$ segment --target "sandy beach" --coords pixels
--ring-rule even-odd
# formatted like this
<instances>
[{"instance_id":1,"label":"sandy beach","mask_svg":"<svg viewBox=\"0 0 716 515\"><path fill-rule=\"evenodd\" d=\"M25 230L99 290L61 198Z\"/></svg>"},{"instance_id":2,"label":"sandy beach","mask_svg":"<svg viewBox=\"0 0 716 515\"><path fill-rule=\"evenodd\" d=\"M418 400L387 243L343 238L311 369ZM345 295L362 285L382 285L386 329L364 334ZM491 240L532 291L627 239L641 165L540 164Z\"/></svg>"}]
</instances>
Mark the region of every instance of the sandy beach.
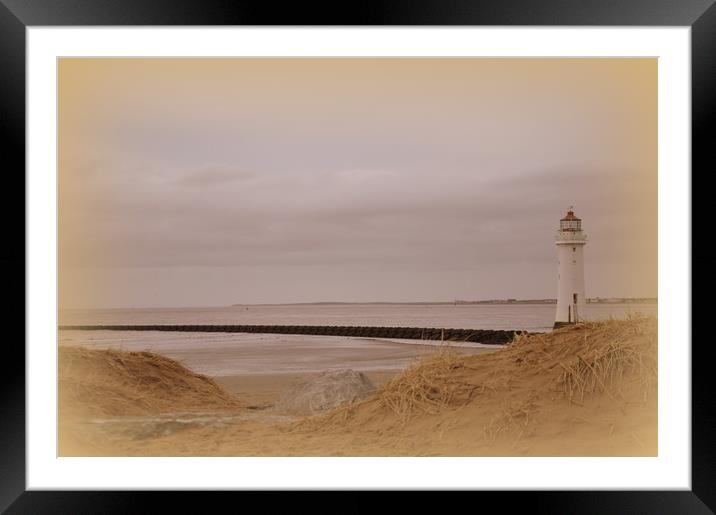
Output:
<instances>
[{"instance_id":1,"label":"sandy beach","mask_svg":"<svg viewBox=\"0 0 716 515\"><path fill-rule=\"evenodd\" d=\"M191 370L211 377L229 391L239 394L259 405L269 403L293 385L325 371L347 369L363 372L378 387L415 361L431 354L442 344L438 341L424 341L301 335L194 333L169 333L153 331L93 331L61 330L59 340L61 346L81 345L88 348L154 352L176 360ZM457 352L472 355L495 351L503 346L449 342Z\"/></svg>"},{"instance_id":2,"label":"sandy beach","mask_svg":"<svg viewBox=\"0 0 716 515\"><path fill-rule=\"evenodd\" d=\"M90 348L156 352L176 360L194 371L208 375L229 392L238 393L247 404L259 407L271 405L284 391L326 370L349 369L363 372L375 386L382 385L412 363L433 353L441 343L428 341L417 344L413 341L321 336L285 335L208 334L203 333L171 334L158 332L64 331L60 331L60 345L65 346L79 343ZM455 347L456 351L465 354L477 354L495 351L502 346L473 346Z\"/></svg>"},{"instance_id":3,"label":"sandy beach","mask_svg":"<svg viewBox=\"0 0 716 515\"><path fill-rule=\"evenodd\" d=\"M238 374L209 377L167 357L151 352L116 350L106 343L80 346L63 343L60 348L60 455L145 456L654 456L657 448L656 373L656 319L645 317L619 321L590 322L540 335L518 337L508 346L497 349L433 348L384 342L364 348L359 362L345 360L356 350L350 345L334 356L344 368L365 367L362 377L375 387L369 394L305 417L280 409L278 400L320 376L309 364L302 370L275 372L293 358L290 352L275 364L272 372ZM376 367L393 359L406 359L412 354L407 367Z\"/></svg>"}]
</instances>

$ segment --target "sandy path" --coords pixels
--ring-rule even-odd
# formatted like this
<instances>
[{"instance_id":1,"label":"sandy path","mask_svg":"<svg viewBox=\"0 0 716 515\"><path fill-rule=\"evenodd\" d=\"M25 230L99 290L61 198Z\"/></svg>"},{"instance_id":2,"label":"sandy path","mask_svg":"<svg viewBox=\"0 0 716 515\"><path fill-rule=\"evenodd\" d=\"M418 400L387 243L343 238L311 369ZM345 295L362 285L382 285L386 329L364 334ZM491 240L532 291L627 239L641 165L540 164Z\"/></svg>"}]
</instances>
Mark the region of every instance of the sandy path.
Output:
<instances>
[{"instance_id":1,"label":"sandy path","mask_svg":"<svg viewBox=\"0 0 716 515\"><path fill-rule=\"evenodd\" d=\"M247 374L232 376L223 376L214 378L217 383L228 391L237 394L247 405L255 407L264 407L271 404L285 392L295 385L307 380L316 374L310 373L295 373L293 374ZM400 371L400 369L365 372L369 380L377 387L392 379Z\"/></svg>"}]
</instances>

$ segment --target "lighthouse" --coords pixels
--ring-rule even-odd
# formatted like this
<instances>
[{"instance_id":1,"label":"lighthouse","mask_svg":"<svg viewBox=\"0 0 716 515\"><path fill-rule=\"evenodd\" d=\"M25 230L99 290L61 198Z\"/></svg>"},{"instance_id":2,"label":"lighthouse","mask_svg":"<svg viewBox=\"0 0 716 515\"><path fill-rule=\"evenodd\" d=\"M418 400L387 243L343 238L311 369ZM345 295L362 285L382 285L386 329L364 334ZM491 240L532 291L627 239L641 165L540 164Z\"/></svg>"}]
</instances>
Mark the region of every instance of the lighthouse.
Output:
<instances>
[{"instance_id":1,"label":"lighthouse","mask_svg":"<svg viewBox=\"0 0 716 515\"><path fill-rule=\"evenodd\" d=\"M584 312L584 307L586 300L584 290L584 272L583 249L586 244L586 234L582 233L581 219L577 218L571 205L566 216L560 220L560 227L556 237L556 243L558 254L558 291L556 315L554 329L583 320Z\"/></svg>"}]
</instances>

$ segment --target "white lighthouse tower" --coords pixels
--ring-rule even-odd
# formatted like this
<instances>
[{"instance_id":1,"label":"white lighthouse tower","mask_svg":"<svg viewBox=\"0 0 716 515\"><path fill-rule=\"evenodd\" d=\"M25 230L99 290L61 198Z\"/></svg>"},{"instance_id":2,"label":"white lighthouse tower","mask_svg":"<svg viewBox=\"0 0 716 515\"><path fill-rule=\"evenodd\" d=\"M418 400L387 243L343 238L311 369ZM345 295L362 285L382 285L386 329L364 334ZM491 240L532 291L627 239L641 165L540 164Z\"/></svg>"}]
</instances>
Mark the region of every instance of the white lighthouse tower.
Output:
<instances>
[{"instance_id":1,"label":"white lighthouse tower","mask_svg":"<svg viewBox=\"0 0 716 515\"><path fill-rule=\"evenodd\" d=\"M558 251L558 291L556 315L554 328L576 323L583 319L585 302L583 249L586 244L586 234L582 233L581 220L576 217L571 206L566 215L560 222L560 227L556 237L556 244Z\"/></svg>"}]
</instances>

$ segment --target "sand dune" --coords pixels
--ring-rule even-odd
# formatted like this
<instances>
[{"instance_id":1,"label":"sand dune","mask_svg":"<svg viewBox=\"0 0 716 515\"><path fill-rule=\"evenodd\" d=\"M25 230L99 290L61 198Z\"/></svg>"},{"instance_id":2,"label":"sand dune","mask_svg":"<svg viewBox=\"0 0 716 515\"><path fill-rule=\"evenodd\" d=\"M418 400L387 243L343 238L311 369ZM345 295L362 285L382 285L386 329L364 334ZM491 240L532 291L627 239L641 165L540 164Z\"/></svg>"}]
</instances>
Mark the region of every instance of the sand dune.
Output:
<instances>
[{"instance_id":1,"label":"sand dune","mask_svg":"<svg viewBox=\"0 0 716 515\"><path fill-rule=\"evenodd\" d=\"M171 412L213 409L224 410L238 409L241 405L236 397L220 388L210 377L195 373L176 361L151 352L127 352L108 349L92 349L81 347L63 347L59 347L59 403L61 414L78 417L83 416L145 415Z\"/></svg>"},{"instance_id":2,"label":"sand dune","mask_svg":"<svg viewBox=\"0 0 716 515\"><path fill-rule=\"evenodd\" d=\"M656 320L652 318L635 318L627 321L594 322L541 335L518 338L509 348L483 356L458 356L449 352L440 352L409 369L384 386L376 396L358 405L344 407L325 416L304 422L306 428L313 425L318 432L355 431L383 433L390 430L407 443L396 443L397 455L412 449L430 454L456 455L657 455L657 353Z\"/></svg>"},{"instance_id":3,"label":"sand dune","mask_svg":"<svg viewBox=\"0 0 716 515\"><path fill-rule=\"evenodd\" d=\"M221 422L183 425L181 429L129 438L126 432L109 436L93 430L91 424L71 428L73 445L61 446L61 454L111 455L276 456L617 456L652 456L657 454L657 322L652 316L586 323L545 334L519 337L508 347L489 354L466 356L442 349L411 366L380 387L377 392L361 402L345 404L325 414L306 418L287 418L274 409L249 410L207 378L196 374L168 360L160 362L178 375L162 374L168 381L158 400L125 399L109 408L100 402L93 409L102 413L125 414L124 408L143 413L192 408L232 411L236 417ZM143 366L120 367L122 353L114 351L111 367L101 360L88 363L90 371L98 365L145 395L145 382L131 379ZM102 373L72 376L72 391L103 391L108 381ZM166 359L135 352L132 359ZM61 368L66 357L74 354L60 355ZM194 385L202 392L189 393ZM177 388L168 387L176 379Z\"/></svg>"}]
</instances>

